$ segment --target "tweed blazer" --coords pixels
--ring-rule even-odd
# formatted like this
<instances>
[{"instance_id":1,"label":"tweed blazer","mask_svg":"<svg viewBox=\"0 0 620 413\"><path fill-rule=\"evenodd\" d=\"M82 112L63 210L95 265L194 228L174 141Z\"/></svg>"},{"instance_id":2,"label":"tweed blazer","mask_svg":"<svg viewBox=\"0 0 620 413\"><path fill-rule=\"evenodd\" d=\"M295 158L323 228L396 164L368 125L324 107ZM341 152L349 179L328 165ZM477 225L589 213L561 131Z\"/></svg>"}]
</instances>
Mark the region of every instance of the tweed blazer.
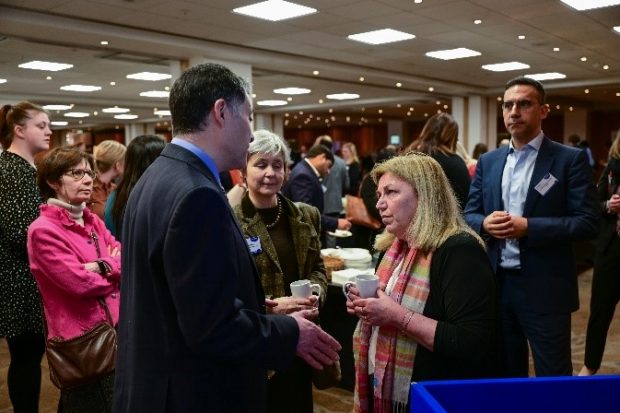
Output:
<instances>
[{"instance_id":1,"label":"tweed blazer","mask_svg":"<svg viewBox=\"0 0 620 413\"><path fill-rule=\"evenodd\" d=\"M300 279L308 279L313 283L320 284L322 291L320 302L324 302L327 285L324 266L320 254L320 214L317 208L300 202L294 203L282 195L278 195L283 203L284 212L289 218L291 229L291 244L296 254ZM246 193L240 204L233 209L240 223L242 231L246 237L256 236L260 237L263 252L254 258L259 271L262 284L266 294L276 298L285 296L284 276L278 258L278 254L266 228L249 197Z\"/></svg>"}]
</instances>

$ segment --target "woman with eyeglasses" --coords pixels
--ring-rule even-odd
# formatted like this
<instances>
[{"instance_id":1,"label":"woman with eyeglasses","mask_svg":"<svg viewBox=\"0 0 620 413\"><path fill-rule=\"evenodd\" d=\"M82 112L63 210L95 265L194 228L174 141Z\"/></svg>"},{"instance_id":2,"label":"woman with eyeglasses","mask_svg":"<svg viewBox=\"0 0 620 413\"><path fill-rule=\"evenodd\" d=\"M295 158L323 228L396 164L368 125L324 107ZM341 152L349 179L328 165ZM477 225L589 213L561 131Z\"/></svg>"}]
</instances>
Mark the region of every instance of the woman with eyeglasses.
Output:
<instances>
[{"instance_id":1,"label":"woman with eyeglasses","mask_svg":"<svg viewBox=\"0 0 620 413\"><path fill-rule=\"evenodd\" d=\"M47 330L47 339L68 340L84 334L98 324L106 321L114 326L118 323L120 268L120 245L105 227L103 221L86 207L86 202L91 198L95 176L90 156L74 148L56 148L47 153L38 164L38 182L41 193L46 203L40 207L41 214L30 226L28 232L28 252L31 270L38 284L42 299ZM67 390L61 388L60 409L63 413L92 412L112 412L113 371L101 377L92 378L87 384Z\"/></svg>"}]
</instances>

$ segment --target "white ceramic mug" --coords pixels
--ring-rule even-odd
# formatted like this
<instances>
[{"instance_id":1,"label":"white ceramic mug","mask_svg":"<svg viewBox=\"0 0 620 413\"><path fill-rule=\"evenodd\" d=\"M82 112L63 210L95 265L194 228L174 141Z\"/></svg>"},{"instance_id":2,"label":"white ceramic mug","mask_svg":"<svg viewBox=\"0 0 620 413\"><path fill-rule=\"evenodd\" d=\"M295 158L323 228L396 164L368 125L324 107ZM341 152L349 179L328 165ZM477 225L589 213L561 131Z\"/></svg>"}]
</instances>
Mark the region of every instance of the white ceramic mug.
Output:
<instances>
[{"instance_id":1,"label":"white ceramic mug","mask_svg":"<svg viewBox=\"0 0 620 413\"><path fill-rule=\"evenodd\" d=\"M354 277L354 281L346 282L343 286L343 293L348 300L348 290L350 286L354 286L358 289L361 298L368 298L377 296L376 292L378 287L379 280L377 276L373 274L359 274Z\"/></svg>"},{"instance_id":2,"label":"white ceramic mug","mask_svg":"<svg viewBox=\"0 0 620 413\"><path fill-rule=\"evenodd\" d=\"M311 297L312 293L316 293L319 297L322 292L321 286L318 284L313 284L307 279L302 279L292 282L290 285L291 292L293 297L300 298L307 298Z\"/></svg>"}]
</instances>

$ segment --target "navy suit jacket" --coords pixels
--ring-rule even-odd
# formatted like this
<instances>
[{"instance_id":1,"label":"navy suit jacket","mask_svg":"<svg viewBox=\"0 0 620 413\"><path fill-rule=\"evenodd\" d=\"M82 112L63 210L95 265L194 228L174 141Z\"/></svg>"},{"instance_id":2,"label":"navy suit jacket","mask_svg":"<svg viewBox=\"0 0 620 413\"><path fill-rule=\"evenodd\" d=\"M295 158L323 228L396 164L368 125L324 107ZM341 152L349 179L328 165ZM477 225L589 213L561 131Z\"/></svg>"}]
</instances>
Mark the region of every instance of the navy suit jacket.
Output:
<instances>
[{"instance_id":1,"label":"navy suit jacket","mask_svg":"<svg viewBox=\"0 0 620 413\"><path fill-rule=\"evenodd\" d=\"M283 195L295 202L302 202L318 208L321 215L321 228L325 231L333 231L337 229L338 219L324 214L324 193L321 183L310 165L305 160L301 160L293 169L282 191Z\"/></svg>"},{"instance_id":2,"label":"navy suit jacket","mask_svg":"<svg viewBox=\"0 0 620 413\"><path fill-rule=\"evenodd\" d=\"M131 193L124 216L122 254L123 260L118 351L114 395L114 412L264 412L267 369L285 369L294 358L299 332L295 319L287 316L265 316L264 311L264 294L253 259L224 193L209 170L196 155L178 145L168 144L158 159L148 168Z\"/></svg>"},{"instance_id":3,"label":"navy suit jacket","mask_svg":"<svg viewBox=\"0 0 620 413\"><path fill-rule=\"evenodd\" d=\"M579 307L578 290L572 242L576 240L594 238L597 234L599 213L590 169L584 151L559 144L545 137L538 153L525 201L523 215L528 221L528 234L519 240L521 268L520 282L526 294L523 298L531 311L543 313L555 313L576 311ZM475 176L471 186L468 201L464 212L467 223L487 240L488 254L494 270L499 266L501 241L486 234L482 227L483 219L492 212L504 210L501 185L503 171L509 148L503 147L483 155L478 162ZM544 196L540 194L534 187L549 173L559 180Z\"/></svg>"}]
</instances>

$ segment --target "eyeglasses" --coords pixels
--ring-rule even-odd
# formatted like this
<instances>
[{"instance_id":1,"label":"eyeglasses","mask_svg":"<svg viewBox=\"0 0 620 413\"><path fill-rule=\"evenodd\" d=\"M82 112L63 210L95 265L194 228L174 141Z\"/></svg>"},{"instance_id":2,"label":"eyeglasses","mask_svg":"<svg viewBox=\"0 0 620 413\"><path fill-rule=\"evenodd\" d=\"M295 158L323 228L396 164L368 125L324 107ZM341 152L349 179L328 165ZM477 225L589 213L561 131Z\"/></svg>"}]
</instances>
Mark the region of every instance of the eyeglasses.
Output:
<instances>
[{"instance_id":1,"label":"eyeglasses","mask_svg":"<svg viewBox=\"0 0 620 413\"><path fill-rule=\"evenodd\" d=\"M525 111L530 109L530 108L536 103L529 100L520 100L516 101L506 101L502 103L502 109L505 111L511 111L515 105L520 110Z\"/></svg>"},{"instance_id":2,"label":"eyeglasses","mask_svg":"<svg viewBox=\"0 0 620 413\"><path fill-rule=\"evenodd\" d=\"M95 179L97 175L95 171L82 169L70 169L64 174L71 177L76 181L83 179L85 175L88 175L91 179Z\"/></svg>"}]
</instances>

